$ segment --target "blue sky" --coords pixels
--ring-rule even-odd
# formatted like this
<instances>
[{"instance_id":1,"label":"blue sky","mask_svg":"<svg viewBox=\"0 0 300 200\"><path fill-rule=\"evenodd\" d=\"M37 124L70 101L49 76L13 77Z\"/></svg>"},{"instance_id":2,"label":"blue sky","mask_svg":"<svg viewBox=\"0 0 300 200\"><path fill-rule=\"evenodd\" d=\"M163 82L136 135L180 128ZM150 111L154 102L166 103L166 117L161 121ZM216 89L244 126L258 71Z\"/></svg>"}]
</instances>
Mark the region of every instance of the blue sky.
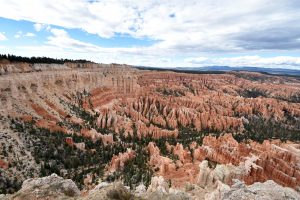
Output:
<instances>
[{"instance_id":1,"label":"blue sky","mask_svg":"<svg viewBox=\"0 0 300 200\"><path fill-rule=\"evenodd\" d=\"M54 0L50 1L42 0L0 0L0 53L8 53L25 56L46 56L59 58L86 59L103 63L123 63L137 65L163 67L185 67L217 65L242 66L278 67L300 69L300 2L296 0L245 0L241 1L227 0L218 0L206 1L202 0L170 1L146 0L106 0L98 1L76 0Z\"/></svg>"},{"instance_id":2,"label":"blue sky","mask_svg":"<svg viewBox=\"0 0 300 200\"><path fill-rule=\"evenodd\" d=\"M51 26L51 29L63 29L69 33L70 37L83 42L90 43L104 47L136 47L149 46L155 43L155 40L144 38L134 38L127 34L122 34L116 33L112 38L106 38L100 37L96 34L90 34L82 29L74 28L70 29L66 29L63 27L52 25L47 25L49 28L45 27L38 31L36 30L34 22L23 20L14 20L0 17L0 22L1 26L0 28L0 32L5 33L7 40L3 40L1 44L14 46L21 45L25 46L32 44L43 45L43 42L47 40L47 37L51 36L51 31L49 31L50 26Z\"/></svg>"}]
</instances>

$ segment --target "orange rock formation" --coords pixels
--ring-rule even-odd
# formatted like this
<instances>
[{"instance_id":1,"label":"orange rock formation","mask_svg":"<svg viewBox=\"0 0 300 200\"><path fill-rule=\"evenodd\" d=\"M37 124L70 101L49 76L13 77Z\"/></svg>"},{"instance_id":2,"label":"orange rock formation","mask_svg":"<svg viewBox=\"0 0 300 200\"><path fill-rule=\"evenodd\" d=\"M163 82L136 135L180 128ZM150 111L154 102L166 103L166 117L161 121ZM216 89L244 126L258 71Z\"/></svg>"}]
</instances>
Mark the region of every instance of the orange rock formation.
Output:
<instances>
[{"instance_id":1,"label":"orange rock formation","mask_svg":"<svg viewBox=\"0 0 300 200\"><path fill-rule=\"evenodd\" d=\"M114 155L108 167L108 172L115 172L116 170L124 168L124 166L126 163L128 161L134 158L135 156L135 151L134 151L130 149L126 149L128 150L124 153L119 153L119 155Z\"/></svg>"},{"instance_id":2,"label":"orange rock formation","mask_svg":"<svg viewBox=\"0 0 300 200\"><path fill-rule=\"evenodd\" d=\"M271 76L257 73L238 72L221 74L190 74L170 72L142 71L121 65L105 65L89 63L85 65L75 66L69 62L63 65L34 65L23 63L18 64L3 62L0 66L0 112L13 117L21 117L26 121L32 121L39 127L47 128L53 131L60 131L66 134L79 134L94 141L102 140L104 145L114 143L112 134L103 134L91 127L95 125L101 130L105 129L115 133L136 134L139 138L150 136L157 139L164 137L178 137L182 128L197 131L203 131L225 133L241 133L245 128L248 116L260 117L266 120L271 119L285 126L299 131L300 105L299 101L300 93L300 81L292 77ZM227 174L222 180L230 184L231 178L240 178L248 184L258 181L263 181L271 179L284 186L296 187L300 185L299 144L288 143L282 143L278 141L265 141L262 145L256 142L244 143L239 143L229 134L224 134L218 138L211 136L205 136L202 147L191 141L190 148L192 152L181 144L171 145L167 144L169 153L179 159L174 159L161 155L157 146L150 142L147 148L150 154L149 162L156 174L161 175L175 186L180 186L187 182L195 183L199 181L199 177L211 177L214 181L220 171L225 170ZM129 150L123 154L115 155L108 167L108 171L112 172L123 167L126 162L135 156L135 152ZM89 122L70 108L75 105L92 116L96 116L95 124ZM76 147L85 150L85 143L77 143ZM207 167L216 163L222 166L215 169ZM75 145L72 139L67 137L66 142L70 145ZM200 164L207 173L201 172Z\"/></svg>"}]
</instances>

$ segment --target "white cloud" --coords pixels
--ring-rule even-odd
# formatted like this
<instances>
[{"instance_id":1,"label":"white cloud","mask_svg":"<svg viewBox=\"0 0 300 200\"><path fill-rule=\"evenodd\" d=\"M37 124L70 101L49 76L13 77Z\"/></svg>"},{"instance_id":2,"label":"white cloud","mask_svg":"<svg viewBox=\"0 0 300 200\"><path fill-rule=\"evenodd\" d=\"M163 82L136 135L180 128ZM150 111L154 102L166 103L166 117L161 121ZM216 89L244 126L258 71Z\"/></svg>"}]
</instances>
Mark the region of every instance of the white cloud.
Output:
<instances>
[{"instance_id":1,"label":"white cloud","mask_svg":"<svg viewBox=\"0 0 300 200\"><path fill-rule=\"evenodd\" d=\"M43 24L37 23L34 24L34 29L38 32L42 30L43 26Z\"/></svg>"},{"instance_id":2,"label":"white cloud","mask_svg":"<svg viewBox=\"0 0 300 200\"><path fill-rule=\"evenodd\" d=\"M187 62L200 64L198 63L204 63L209 59L205 57L196 57L194 58L186 58L185 61Z\"/></svg>"},{"instance_id":3,"label":"white cloud","mask_svg":"<svg viewBox=\"0 0 300 200\"><path fill-rule=\"evenodd\" d=\"M300 51L300 24L298 20L300 16L300 2L296 0L245 0L241 1L231 0L213 0L209 1L199 0L176 0L170 1L148 0L107 0L97 1L75 0L54 1L39 0L0 0L0 17L18 20L25 20L34 22L34 29L38 32L44 30L49 31L52 35L48 37L43 46L21 46L23 54L24 49L36 54L50 55L49 50L56 57L63 55L69 57L91 58L101 62L125 62L129 64L159 66L189 66L218 65L254 65L274 66L285 65L293 67L299 67L297 57L281 57L265 58L258 56L238 56L231 58L226 57L227 53L249 55L272 51L278 56L284 50L286 55L291 51ZM136 38L145 38L156 41L156 44L146 47L116 48L106 48L90 43L83 42L73 38L65 31L70 28L76 28L106 38L112 38L117 34L127 34ZM64 28L53 28L55 26L59 26ZM20 38L23 34L16 34ZM211 58L221 56L221 58Z\"/></svg>"},{"instance_id":4,"label":"white cloud","mask_svg":"<svg viewBox=\"0 0 300 200\"><path fill-rule=\"evenodd\" d=\"M36 35L34 33L28 32L23 36L30 37L35 37Z\"/></svg>"},{"instance_id":5,"label":"white cloud","mask_svg":"<svg viewBox=\"0 0 300 200\"><path fill-rule=\"evenodd\" d=\"M275 2L272 0L245 0L241 1L229 0L218 0L206 1L188 0L184 1L178 0L171 1L145 0L125 0L121 1L113 0L94 1L74 0L66 0L62 1L56 0L50 1L25 0L21 1L17 0L0 0L0 16L12 19L20 20L21 19L35 22L35 28L38 32L47 24L57 25L67 28L79 28L89 33L97 34L102 37L111 38L117 33L121 33L128 34L134 37L146 37L160 41L157 45L158 48L162 48L167 51L184 53L189 52L209 52L213 51L228 52L271 49L300 49L300 25L297 20L300 18L300 4L298 0L279 0Z\"/></svg>"},{"instance_id":6,"label":"white cloud","mask_svg":"<svg viewBox=\"0 0 300 200\"><path fill-rule=\"evenodd\" d=\"M48 30L48 31L52 28L50 26L46 24L36 23L33 25L36 32L37 31L38 32L44 29Z\"/></svg>"},{"instance_id":7,"label":"white cloud","mask_svg":"<svg viewBox=\"0 0 300 200\"><path fill-rule=\"evenodd\" d=\"M21 31L19 31L13 36L18 39L18 38L25 37L35 37L36 35L35 34L30 32L24 33Z\"/></svg>"},{"instance_id":8,"label":"white cloud","mask_svg":"<svg viewBox=\"0 0 300 200\"><path fill-rule=\"evenodd\" d=\"M136 48L106 48L89 43L83 42L75 39L70 36L66 30L53 28L49 32L51 33L44 45L36 46L22 46L6 48L7 53L11 53L23 56L45 56L59 58L82 59L92 60L97 62L104 63L123 63L135 65L156 66L175 66L180 64L179 62L175 62L174 59L166 57L162 57L162 55L160 59L155 58L161 54L159 50L155 51L152 47Z\"/></svg>"},{"instance_id":9,"label":"white cloud","mask_svg":"<svg viewBox=\"0 0 300 200\"><path fill-rule=\"evenodd\" d=\"M167 54L154 46L138 48L107 48L77 40L71 37L66 30L53 28L49 30L52 35L48 37L44 45L40 46L26 46L18 47L12 51L16 54L26 56L47 56L61 58L81 59L82 58L104 63L123 63L135 65L165 67L190 67L213 66L247 66L270 67L297 69L300 69L300 57L284 56L276 56L265 58L257 55L253 56L220 57L207 57L203 56L197 57L190 57L183 59L178 59L177 54L171 55Z\"/></svg>"},{"instance_id":10,"label":"white cloud","mask_svg":"<svg viewBox=\"0 0 300 200\"><path fill-rule=\"evenodd\" d=\"M300 69L300 57L285 56L281 56L267 57L267 58L259 56L238 56L236 57L207 58L205 60L203 57L197 58L188 58L184 60L189 63L191 64L189 66L195 65L202 66L230 66L234 67L241 66L248 66L265 67L280 68L284 67L285 68Z\"/></svg>"},{"instance_id":11,"label":"white cloud","mask_svg":"<svg viewBox=\"0 0 300 200\"><path fill-rule=\"evenodd\" d=\"M0 41L8 40L7 39L5 35L3 35L5 34L0 32Z\"/></svg>"},{"instance_id":12,"label":"white cloud","mask_svg":"<svg viewBox=\"0 0 300 200\"><path fill-rule=\"evenodd\" d=\"M59 29L54 28L49 30L53 34L47 38L49 40L45 43L48 45L56 47L63 49L76 51L81 52L98 52L100 49L101 48L97 46L89 43L87 43L71 38L67 32L63 29Z\"/></svg>"}]
</instances>

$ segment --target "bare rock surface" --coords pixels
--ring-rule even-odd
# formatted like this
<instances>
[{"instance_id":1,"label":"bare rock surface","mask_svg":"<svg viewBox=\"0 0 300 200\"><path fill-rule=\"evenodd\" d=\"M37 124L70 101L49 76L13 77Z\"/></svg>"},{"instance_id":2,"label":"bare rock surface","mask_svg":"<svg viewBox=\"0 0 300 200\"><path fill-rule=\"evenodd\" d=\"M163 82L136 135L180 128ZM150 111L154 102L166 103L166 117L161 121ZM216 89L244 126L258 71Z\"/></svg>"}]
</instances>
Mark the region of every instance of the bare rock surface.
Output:
<instances>
[{"instance_id":1,"label":"bare rock surface","mask_svg":"<svg viewBox=\"0 0 300 200\"><path fill-rule=\"evenodd\" d=\"M216 200L220 199L229 200L237 200L235 199L244 200L265 200L269 199L278 200L283 200L287 199L292 200L296 200L300 199L300 194L296 192L296 191L292 189L287 187L283 187L271 180L269 180L263 183L257 182L251 185L247 186L242 182L236 179L236 183L230 188L228 187L224 189L216 188L218 192L213 195L207 195L207 200ZM224 186L220 186L222 187L224 188Z\"/></svg>"},{"instance_id":2,"label":"bare rock surface","mask_svg":"<svg viewBox=\"0 0 300 200\"><path fill-rule=\"evenodd\" d=\"M35 200L50 199L48 200L55 199L67 199L75 197L80 195L80 191L76 185L72 180L68 179L64 179L55 174L53 174L50 176L41 178L25 180L22 185L22 188L16 193L15 194L6 196L4 199L25 200Z\"/></svg>"},{"instance_id":3,"label":"bare rock surface","mask_svg":"<svg viewBox=\"0 0 300 200\"><path fill-rule=\"evenodd\" d=\"M99 186L94 189L89 193L85 196L78 199L87 200L129 200L133 199L134 195L130 193L130 192L122 183L118 182L117 183L107 184L100 183L101 186Z\"/></svg>"},{"instance_id":4,"label":"bare rock surface","mask_svg":"<svg viewBox=\"0 0 300 200\"><path fill-rule=\"evenodd\" d=\"M45 199L50 200L62 200L66 199L71 200L237 200L265 200L269 199L282 200L296 200L300 199L300 194L295 190L291 188L281 186L271 180L269 180L263 183L258 182L248 186L235 178L235 182L231 187L218 180L215 189L207 188L204 189L196 185L185 189L187 190L170 188L163 177L153 177L147 191L144 185L138 186L135 191L129 189L120 182L114 182L110 183L104 182L100 183L91 190L83 192L80 192L74 182L69 179L64 179L54 174L50 176L36 179L31 179L24 181L21 190L14 194L10 195L0 195L0 200L41 200Z\"/></svg>"}]
</instances>

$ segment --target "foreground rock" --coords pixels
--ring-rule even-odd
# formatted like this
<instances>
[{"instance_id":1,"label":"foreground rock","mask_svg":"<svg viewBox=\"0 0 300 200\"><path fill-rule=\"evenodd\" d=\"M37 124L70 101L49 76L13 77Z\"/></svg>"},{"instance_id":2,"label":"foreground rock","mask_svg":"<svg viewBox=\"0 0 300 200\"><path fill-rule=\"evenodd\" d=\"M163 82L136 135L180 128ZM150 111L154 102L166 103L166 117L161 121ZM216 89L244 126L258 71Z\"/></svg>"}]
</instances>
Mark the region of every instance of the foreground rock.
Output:
<instances>
[{"instance_id":1,"label":"foreground rock","mask_svg":"<svg viewBox=\"0 0 300 200\"><path fill-rule=\"evenodd\" d=\"M74 182L72 180L68 179L64 179L55 174L51 174L53 175L41 178L33 179L29 179L23 182L21 190L14 194L3 197L4 199L25 200L39 200L46 199L50 200L55 199L67 199L73 197L79 196L80 192L78 188Z\"/></svg>"},{"instance_id":2,"label":"foreground rock","mask_svg":"<svg viewBox=\"0 0 300 200\"><path fill-rule=\"evenodd\" d=\"M109 184L109 183L104 182L102 183L101 183L92 190L84 197L79 198L79 199L86 200L127 200L136 199L138 198L134 198L134 195L130 193L130 191L121 183L120 182L116 183Z\"/></svg>"},{"instance_id":3,"label":"foreground rock","mask_svg":"<svg viewBox=\"0 0 300 200\"><path fill-rule=\"evenodd\" d=\"M232 200L240 199L245 200L253 200L251 199L260 200L272 199L275 200L283 200L287 199L292 200L296 200L300 199L300 194L296 192L296 191L292 189L287 187L283 187L271 180L269 180L263 183L258 182L251 185L247 186L242 182L236 180L236 182L231 188L224 184L220 183L215 191L211 193L206 195L205 200L217 200L221 199Z\"/></svg>"},{"instance_id":4,"label":"foreground rock","mask_svg":"<svg viewBox=\"0 0 300 200\"><path fill-rule=\"evenodd\" d=\"M197 185L192 185L184 190L170 188L165 180L161 177L153 177L150 185L147 190L143 185L138 186L135 191L131 191L120 182L116 182L112 183L102 182L93 189L85 193L81 193L73 181L69 179L64 179L54 174L50 176L41 178L26 180L23 184L21 190L14 194L10 195L0 195L0 200L40 200L44 199L51 200L63 200L67 199L74 200L166 200L217 200L221 199L232 200L238 199L247 200L258 200L273 199L278 200L284 199L295 200L300 199L300 194L291 188L283 187L271 180L261 183L257 183L247 186L242 182L236 180L232 187L230 187L220 181L217 181L215 190L213 190L206 188L205 189Z\"/></svg>"}]
</instances>

